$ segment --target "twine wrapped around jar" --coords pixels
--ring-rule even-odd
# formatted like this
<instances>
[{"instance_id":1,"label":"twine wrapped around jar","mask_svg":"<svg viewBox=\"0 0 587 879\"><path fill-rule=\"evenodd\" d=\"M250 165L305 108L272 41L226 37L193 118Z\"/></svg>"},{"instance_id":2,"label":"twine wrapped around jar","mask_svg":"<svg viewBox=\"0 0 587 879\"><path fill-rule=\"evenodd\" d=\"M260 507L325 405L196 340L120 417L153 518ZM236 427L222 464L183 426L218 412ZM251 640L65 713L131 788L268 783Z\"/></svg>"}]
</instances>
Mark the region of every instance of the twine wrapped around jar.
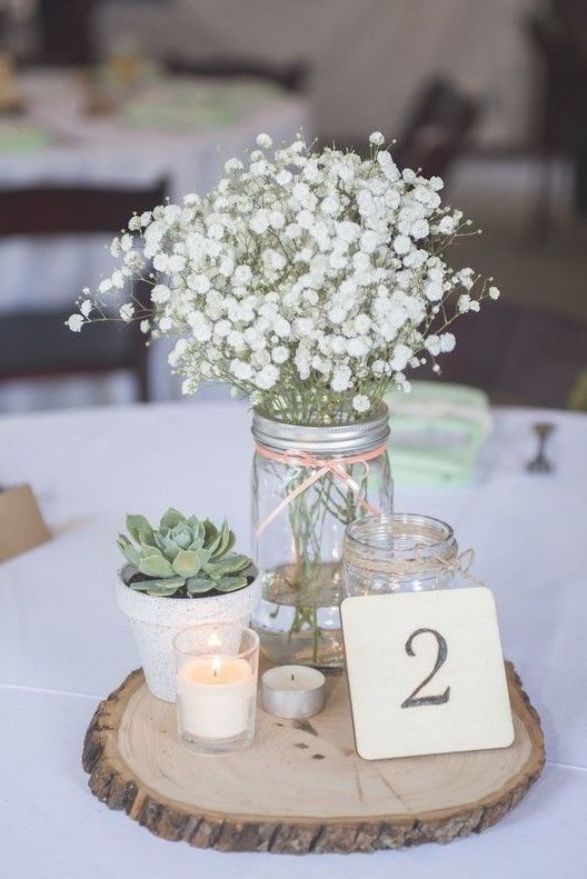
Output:
<instances>
[{"instance_id":1,"label":"twine wrapped around jar","mask_svg":"<svg viewBox=\"0 0 587 879\"><path fill-rule=\"evenodd\" d=\"M460 553L452 528L444 522L428 517L409 514L397 514L388 516L368 516L357 520L348 527L344 543L344 556L347 594L352 595L443 588L454 586L461 577L472 583L483 586L483 582L470 573L474 558L474 551L470 549Z\"/></svg>"}]
</instances>

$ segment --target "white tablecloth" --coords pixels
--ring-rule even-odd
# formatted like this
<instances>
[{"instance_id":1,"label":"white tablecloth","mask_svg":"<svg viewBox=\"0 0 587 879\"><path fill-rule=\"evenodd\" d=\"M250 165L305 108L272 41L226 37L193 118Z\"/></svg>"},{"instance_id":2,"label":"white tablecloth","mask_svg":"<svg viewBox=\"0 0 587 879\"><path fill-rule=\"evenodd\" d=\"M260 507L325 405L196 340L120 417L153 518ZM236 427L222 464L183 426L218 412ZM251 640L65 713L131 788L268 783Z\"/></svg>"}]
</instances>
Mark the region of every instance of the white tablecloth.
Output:
<instances>
[{"instance_id":1,"label":"white tablecloth","mask_svg":"<svg viewBox=\"0 0 587 879\"><path fill-rule=\"evenodd\" d=\"M353 877L365 869L373 879L393 876L446 879L494 879L499 876L521 879L584 879L587 859L587 664L585 657L587 606L584 560L587 416L529 410L499 412L486 455L487 467L476 485L460 489L397 491L396 509L434 514L454 524L461 547L476 549L475 571L495 590L505 655L513 660L543 721L548 761L544 776L512 814L487 833L450 844L374 855L286 857L263 855L222 855L156 839L121 813L111 813L89 794L80 764L83 735L99 698L113 690L138 663L130 633L115 605L113 582L119 555L112 541L128 510L155 516L169 505L217 518L228 516L244 548L248 539L248 489L251 448L248 413L244 404L207 402L3 418L0 422L0 483L31 481L56 536L52 542L0 566L0 802L0 850L4 875L48 879L111 877L114 869L129 879L170 876L181 879L204 874L229 877ZM523 465L535 449L530 424L547 416L558 424L551 449L558 470L551 476L527 475Z\"/></svg>"},{"instance_id":2,"label":"white tablecloth","mask_svg":"<svg viewBox=\"0 0 587 879\"><path fill-rule=\"evenodd\" d=\"M28 111L22 124L30 125L53 138L48 146L19 152L0 149L0 189L43 184L146 186L163 177L170 181L170 198L179 200L187 192L207 193L220 177L224 160L254 146L255 136L265 130L277 141L291 141L301 127L310 137L313 129L306 101L276 92L261 84L235 84L229 88L246 89L247 110L219 127L165 129L129 123L123 116L88 118L82 111L86 98L79 81L70 74L51 71L26 75L20 83ZM84 286L96 286L102 276L111 272L115 263L105 248L112 236L89 238L43 239L33 242L19 238L0 243L0 314L15 308L72 305ZM132 383L125 381L111 384L74 380L65 387L32 388L23 395L23 382L0 390L0 410L99 402L102 397L127 401L133 399ZM165 352L154 348L151 356L153 395L158 400L178 396L179 383L169 376ZM162 102L167 94L171 102L179 86L172 81L147 87L144 95ZM219 86L209 81L193 80L195 88L213 90Z\"/></svg>"},{"instance_id":3,"label":"white tablecloth","mask_svg":"<svg viewBox=\"0 0 587 879\"><path fill-rule=\"evenodd\" d=\"M218 123L213 125L208 117L202 126L198 125L195 102L193 127L189 123L190 106L185 94L186 79L169 78L147 82L125 98L120 112L92 117L84 112L88 97L80 79L70 72L49 70L42 73L27 73L17 81L27 112L16 125L29 126L44 133L51 141L45 148L16 151L0 150L0 187L60 182L93 185L146 185L161 177L169 178L171 199L178 199L189 191L207 192L215 183L226 159L254 146L255 135L266 130L278 141L293 138L297 130L310 126L308 106L303 99L278 91L271 86L254 80L238 81L224 85L212 80L191 78L195 92L217 93L219 105L233 92L236 104L240 93L247 109L222 114L219 107ZM165 103L185 107L186 122L165 125ZM149 102L163 107L159 118L154 110L146 117L141 105L133 115L132 108Z\"/></svg>"}]
</instances>

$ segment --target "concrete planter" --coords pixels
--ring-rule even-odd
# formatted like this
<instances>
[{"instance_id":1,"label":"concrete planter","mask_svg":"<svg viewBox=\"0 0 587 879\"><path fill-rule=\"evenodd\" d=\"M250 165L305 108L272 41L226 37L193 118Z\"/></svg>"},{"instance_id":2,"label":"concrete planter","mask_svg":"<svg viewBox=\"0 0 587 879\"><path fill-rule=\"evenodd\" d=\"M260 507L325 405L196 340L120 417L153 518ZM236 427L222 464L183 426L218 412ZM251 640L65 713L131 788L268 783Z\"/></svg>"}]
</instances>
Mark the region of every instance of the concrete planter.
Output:
<instances>
[{"instance_id":1,"label":"concrete planter","mask_svg":"<svg viewBox=\"0 0 587 879\"><path fill-rule=\"evenodd\" d=\"M119 607L128 618L132 629L148 687L151 693L158 698L170 702L175 702L175 677L172 641L181 630L200 623L231 620L243 622L247 625L260 598L261 582L258 576L248 587L235 592L207 597L179 598L153 597L129 588L123 581L119 573L117 580L117 599Z\"/></svg>"}]
</instances>

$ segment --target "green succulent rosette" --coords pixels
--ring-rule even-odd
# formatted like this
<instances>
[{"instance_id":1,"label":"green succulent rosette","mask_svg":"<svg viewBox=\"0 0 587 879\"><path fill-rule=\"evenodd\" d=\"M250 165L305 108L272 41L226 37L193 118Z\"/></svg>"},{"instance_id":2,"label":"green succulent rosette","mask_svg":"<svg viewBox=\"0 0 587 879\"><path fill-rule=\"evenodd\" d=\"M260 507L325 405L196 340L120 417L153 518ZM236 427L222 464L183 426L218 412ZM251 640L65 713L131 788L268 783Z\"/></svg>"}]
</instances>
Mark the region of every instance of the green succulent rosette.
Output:
<instances>
[{"instance_id":1,"label":"green succulent rosette","mask_svg":"<svg viewBox=\"0 0 587 879\"><path fill-rule=\"evenodd\" d=\"M195 516L188 517L170 507L163 516L156 530L143 515L127 515L126 523L128 535L120 534L116 542L129 564L125 567L124 580L130 588L158 597L195 597L213 592L228 593L242 589L254 579L255 569L249 557L233 552L236 537L225 521L219 528L209 520L200 520Z\"/></svg>"}]
</instances>

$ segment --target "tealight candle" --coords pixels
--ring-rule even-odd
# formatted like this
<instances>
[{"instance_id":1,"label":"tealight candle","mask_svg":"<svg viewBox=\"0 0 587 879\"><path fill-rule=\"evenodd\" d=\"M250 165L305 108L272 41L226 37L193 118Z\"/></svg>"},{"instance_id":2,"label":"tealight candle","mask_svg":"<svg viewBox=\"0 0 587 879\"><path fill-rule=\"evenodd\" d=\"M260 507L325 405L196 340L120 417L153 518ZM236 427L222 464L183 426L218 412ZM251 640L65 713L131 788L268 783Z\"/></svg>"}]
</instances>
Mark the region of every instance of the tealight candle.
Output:
<instances>
[{"instance_id":1,"label":"tealight candle","mask_svg":"<svg viewBox=\"0 0 587 879\"><path fill-rule=\"evenodd\" d=\"M263 707L266 712L280 718L293 719L304 719L312 716L320 712L324 706L326 695L326 677L316 669L304 666L291 666L277 666L264 673L262 680L262 697Z\"/></svg>"},{"instance_id":2,"label":"tealight candle","mask_svg":"<svg viewBox=\"0 0 587 879\"><path fill-rule=\"evenodd\" d=\"M177 708L179 733L184 744L201 753L219 753L247 746L253 740L256 700L258 657L258 636L252 631L231 623L216 625L208 624L184 630L175 638Z\"/></svg>"}]
</instances>

